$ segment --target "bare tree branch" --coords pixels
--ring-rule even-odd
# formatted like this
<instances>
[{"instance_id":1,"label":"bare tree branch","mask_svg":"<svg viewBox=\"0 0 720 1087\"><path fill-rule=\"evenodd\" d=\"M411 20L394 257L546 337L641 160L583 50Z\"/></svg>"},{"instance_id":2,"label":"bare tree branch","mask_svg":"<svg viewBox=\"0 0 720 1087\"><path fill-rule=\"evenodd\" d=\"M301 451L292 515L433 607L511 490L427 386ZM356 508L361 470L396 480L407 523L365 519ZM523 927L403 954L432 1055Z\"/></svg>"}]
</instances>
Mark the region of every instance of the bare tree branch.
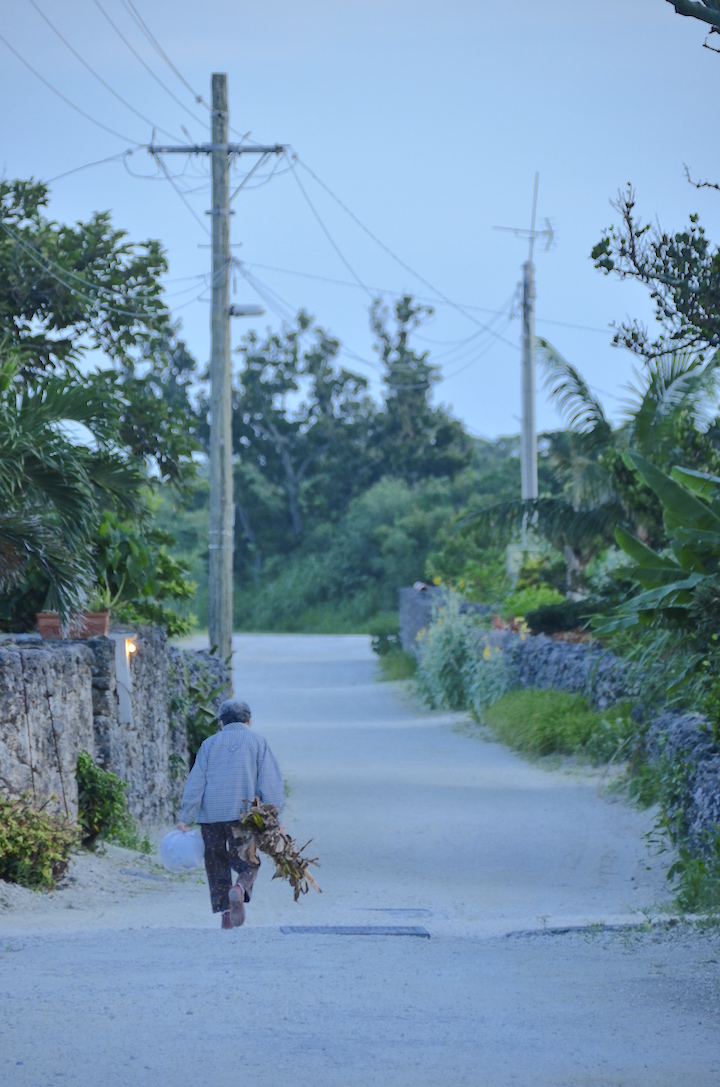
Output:
<instances>
[{"instance_id":1,"label":"bare tree branch","mask_svg":"<svg viewBox=\"0 0 720 1087\"><path fill-rule=\"evenodd\" d=\"M689 183L698 189L708 188L720 191L720 184L707 181L698 182L692 179L689 169L685 163L684 167L687 179ZM715 52L720 52L720 50L712 50Z\"/></svg>"}]
</instances>

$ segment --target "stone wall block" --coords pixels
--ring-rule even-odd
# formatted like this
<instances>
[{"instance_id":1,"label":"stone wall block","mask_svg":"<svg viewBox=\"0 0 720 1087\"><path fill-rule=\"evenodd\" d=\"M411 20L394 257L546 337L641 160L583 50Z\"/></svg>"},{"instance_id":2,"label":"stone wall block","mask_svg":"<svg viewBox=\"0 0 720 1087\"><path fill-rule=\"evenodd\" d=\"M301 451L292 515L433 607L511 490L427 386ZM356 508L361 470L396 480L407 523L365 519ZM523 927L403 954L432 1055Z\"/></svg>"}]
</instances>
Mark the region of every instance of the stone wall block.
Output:
<instances>
[{"instance_id":1,"label":"stone wall block","mask_svg":"<svg viewBox=\"0 0 720 1087\"><path fill-rule=\"evenodd\" d=\"M28 791L43 801L53 793L57 798L53 806L75 818L77 814L77 789L75 774L78 750L93 750L90 659L82 649L59 643L57 647L44 648L31 644L26 648L0 649L0 787L12 796Z\"/></svg>"},{"instance_id":2,"label":"stone wall block","mask_svg":"<svg viewBox=\"0 0 720 1087\"><path fill-rule=\"evenodd\" d=\"M15 796L27 791L44 800L53 792L57 795L56 809L77 817L76 763L79 751L87 750L96 762L126 781L129 809L142 826L172 821L184 786L188 763L186 720L181 708L191 685L218 687L212 701L216 709L220 701L231 693L230 676L225 664L203 652L168 649L164 631L151 627L136 632L137 652L131 656L132 723L120 725L114 641L108 639L42 641L36 638L4 637L0 642L0 792Z\"/></svg>"}]
</instances>

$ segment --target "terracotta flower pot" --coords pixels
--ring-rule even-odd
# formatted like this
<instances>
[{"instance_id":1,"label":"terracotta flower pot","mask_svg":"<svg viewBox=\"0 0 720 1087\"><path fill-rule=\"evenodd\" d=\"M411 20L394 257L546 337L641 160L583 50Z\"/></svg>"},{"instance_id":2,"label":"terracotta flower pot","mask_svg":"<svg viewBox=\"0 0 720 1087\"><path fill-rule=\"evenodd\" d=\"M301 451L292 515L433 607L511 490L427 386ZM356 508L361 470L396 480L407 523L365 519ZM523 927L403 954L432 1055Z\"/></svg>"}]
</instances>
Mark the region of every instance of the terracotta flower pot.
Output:
<instances>
[{"instance_id":1,"label":"terracotta flower pot","mask_svg":"<svg viewBox=\"0 0 720 1087\"><path fill-rule=\"evenodd\" d=\"M38 633L45 639L58 639L63 637L59 613L50 611L37 613L36 618Z\"/></svg>"},{"instance_id":2,"label":"terracotta flower pot","mask_svg":"<svg viewBox=\"0 0 720 1087\"><path fill-rule=\"evenodd\" d=\"M80 639L108 635L110 614L108 610L104 611L82 613L71 625L67 634L69 638ZM51 639L58 639L64 637L58 612L41 612L36 614L37 628L42 638Z\"/></svg>"},{"instance_id":3,"label":"terracotta flower pot","mask_svg":"<svg viewBox=\"0 0 720 1087\"><path fill-rule=\"evenodd\" d=\"M77 622L71 626L71 636L77 638L87 638L101 636L107 636L109 632L109 628L110 612L107 610L95 612L85 612L81 614Z\"/></svg>"}]
</instances>

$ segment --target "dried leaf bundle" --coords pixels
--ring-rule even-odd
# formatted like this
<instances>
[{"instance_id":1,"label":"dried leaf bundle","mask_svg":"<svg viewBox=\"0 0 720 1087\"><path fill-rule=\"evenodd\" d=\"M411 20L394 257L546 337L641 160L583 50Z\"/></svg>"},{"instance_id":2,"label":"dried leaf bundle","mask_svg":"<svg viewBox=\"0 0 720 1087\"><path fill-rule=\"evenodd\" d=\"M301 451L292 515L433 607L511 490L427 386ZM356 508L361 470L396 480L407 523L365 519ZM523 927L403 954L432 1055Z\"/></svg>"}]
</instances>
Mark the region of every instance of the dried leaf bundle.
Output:
<instances>
[{"instance_id":1,"label":"dried leaf bundle","mask_svg":"<svg viewBox=\"0 0 720 1087\"><path fill-rule=\"evenodd\" d=\"M300 895L308 892L311 885L321 894L321 889L308 871L310 865L320 866L317 858L309 858L302 855L310 842L299 849L294 840L284 831L280 829L277 809L274 805L261 803L255 798L250 807L240 818L238 827L233 827L233 835L263 852L275 863L274 878L287 879L294 891L294 900L298 901Z\"/></svg>"}]
</instances>

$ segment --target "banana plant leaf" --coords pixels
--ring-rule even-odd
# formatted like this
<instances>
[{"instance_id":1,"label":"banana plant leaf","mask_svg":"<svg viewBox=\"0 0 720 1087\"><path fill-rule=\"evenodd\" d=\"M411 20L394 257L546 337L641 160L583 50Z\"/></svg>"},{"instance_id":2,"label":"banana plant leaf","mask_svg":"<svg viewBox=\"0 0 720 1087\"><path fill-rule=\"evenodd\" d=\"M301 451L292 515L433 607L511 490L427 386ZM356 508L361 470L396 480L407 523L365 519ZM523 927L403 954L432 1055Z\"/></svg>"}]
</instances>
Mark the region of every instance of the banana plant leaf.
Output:
<instances>
[{"instance_id":1,"label":"banana plant leaf","mask_svg":"<svg viewBox=\"0 0 720 1087\"><path fill-rule=\"evenodd\" d=\"M692 526L705 531L717 531L720 535L720 517L704 502L691 493L680 483L634 451L629 451L626 455L628 463L636 470L643 480L655 493L662 503L666 525L671 535L674 527L683 527Z\"/></svg>"},{"instance_id":2,"label":"banana plant leaf","mask_svg":"<svg viewBox=\"0 0 720 1087\"><path fill-rule=\"evenodd\" d=\"M720 477L677 466L671 470L671 477L699 497L704 499L712 505L717 504L716 512L720 513Z\"/></svg>"}]
</instances>

